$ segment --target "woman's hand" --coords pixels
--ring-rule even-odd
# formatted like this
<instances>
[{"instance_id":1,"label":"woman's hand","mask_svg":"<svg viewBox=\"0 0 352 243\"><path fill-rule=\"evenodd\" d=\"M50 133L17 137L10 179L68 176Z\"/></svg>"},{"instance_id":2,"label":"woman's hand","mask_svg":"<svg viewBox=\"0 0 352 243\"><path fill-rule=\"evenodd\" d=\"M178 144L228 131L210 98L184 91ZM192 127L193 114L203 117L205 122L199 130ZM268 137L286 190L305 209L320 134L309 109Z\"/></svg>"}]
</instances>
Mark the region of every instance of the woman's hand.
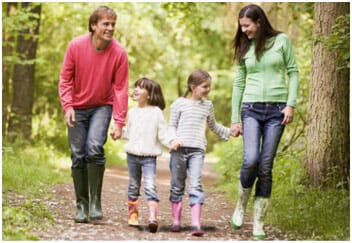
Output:
<instances>
[{"instance_id":1,"label":"woman's hand","mask_svg":"<svg viewBox=\"0 0 352 243\"><path fill-rule=\"evenodd\" d=\"M292 122L294 117L294 108L291 106L287 106L280 112L284 114L284 118L281 124L281 125L285 125Z\"/></svg>"},{"instance_id":2,"label":"woman's hand","mask_svg":"<svg viewBox=\"0 0 352 243\"><path fill-rule=\"evenodd\" d=\"M231 127L230 131L231 131L230 135L234 137L237 137L243 133L241 123L237 122L239 123L235 123L231 125Z\"/></svg>"}]
</instances>

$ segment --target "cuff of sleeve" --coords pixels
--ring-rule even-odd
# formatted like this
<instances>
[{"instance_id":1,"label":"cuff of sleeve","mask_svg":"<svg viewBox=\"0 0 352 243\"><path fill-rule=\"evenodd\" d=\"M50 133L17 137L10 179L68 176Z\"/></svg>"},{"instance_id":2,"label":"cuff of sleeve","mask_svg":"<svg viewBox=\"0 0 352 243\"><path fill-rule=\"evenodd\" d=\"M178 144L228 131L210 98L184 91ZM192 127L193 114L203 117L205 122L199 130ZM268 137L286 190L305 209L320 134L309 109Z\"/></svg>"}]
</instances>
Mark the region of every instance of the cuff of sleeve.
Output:
<instances>
[{"instance_id":1,"label":"cuff of sleeve","mask_svg":"<svg viewBox=\"0 0 352 243\"><path fill-rule=\"evenodd\" d=\"M241 122L240 121L239 116L237 115L233 115L231 120L232 124L237 123Z\"/></svg>"},{"instance_id":2,"label":"cuff of sleeve","mask_svg":"<svg viewBox=\"0 0 352 243\"><path fill-rule=\"evenodd\" d=\"M115 120L114 124L117 125L122 128L123 126L124 128L125 124L124 122L116 121Z\"/></svg>"},{"instance_id":3,"label":"cuff of sleeve","mask_svg":"<svg viewBox=\"0 0 352 243\"><path fill-rule=\"evenodd\" d=\"M64 107L64 112L65 114L68 110L75 109L71 106L66 106L68 107Z\"/></svg>"},{"instance_id":4,"label":"cuff of sleeve","mask_svg":"<svg viewBox=\"0 0 352 243\"><path fill-rule=\"evenodd\" d=\"M296 102L292 101L288 101L287 104L287 105L292 107L295 108L296 108Z\"/></svg>"},{"instance_id":5,"label":"cuff of sleeve","mask_svg":"<svg viewBox=\"0 0 352 243\"><path fill-rule=\"evenodd\" d=\"M226 128L226 132L224 138L225 141L228 141L230 136L230 132L231 132L230 128Z\"/></svg>"}]
</instances>

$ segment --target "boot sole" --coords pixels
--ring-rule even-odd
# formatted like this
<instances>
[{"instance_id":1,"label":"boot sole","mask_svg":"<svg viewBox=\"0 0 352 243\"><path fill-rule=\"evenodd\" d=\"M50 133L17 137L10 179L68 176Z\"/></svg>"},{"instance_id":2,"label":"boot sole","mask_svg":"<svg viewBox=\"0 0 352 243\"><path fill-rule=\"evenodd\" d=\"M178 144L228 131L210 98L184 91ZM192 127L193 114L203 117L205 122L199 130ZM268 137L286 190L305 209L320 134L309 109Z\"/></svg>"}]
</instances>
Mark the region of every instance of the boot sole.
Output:
<instances>
[{"instance_id":1,"label":"boot sole","mask_svg":"<svg viewBox=\"0 0 352 243\"><path fill-rule=\"evenodd\" d=\"M74 219L75 222L78 223L88 223L88 219L78 220Z\"/></svg>"},{"instance_id":2,"label":"boot sole","mask_svg":"<svg viewBox=\"0 0 352 243\"><path fill-rule=\"evenodd\" d=\"M151 233L155 233L157 231L158 225L157 223L149 223L148 226L149 230Z\"/></svg>"},{"instance_id":3,"label":"boot sole","mask_svg":"<svg viewBox=\"0 0 352 243\"><path fill-rule=\"evenodd\" d=\"M102 217L89 217L90 220L94 221L98 220L102 220L104 218Z\"/></svg>"},{"instance_id":4,"label":"boot sole","mask_svg":"<svg viewBox=\"0 0 352 243\"><path fill-rule=\"evenodd\" d=\"M128 223L129 227L139 228L140 225L133 224L129 224Z\"/></svg>"},{"instance_id":5,"label":"boot sole","mask_svg":"<svg viewBox=\"0 0 352 243\"><path fill-rule=\"evenodd\" d=\"M194 236L203 236L204 234L204 232L202 231L197 231L195 232L191 232L191 235Z\"/></svg>"},{"instance_id":6,"label":"boot sole","mask_svg":"<svg viewBox=\"0 0 352 243\"><path fill-rule=\"evenodd\" d=\"M237 230L241 229L242 228L242 224L241 226L236 226L238 225L234 224L233 220L231 219L230 223L233 228Z\"/></svg>"},{"instance_id":7,"label":"boot sole","mask_svg":"<svg viewBox=\"0 0 352 243\"><path fill-rule=\"evenodd\" d=\"M179 225L173 225L170 229L171 232L181 232L181 226Z\"/></svg>"},{"instance_id":8,"label":"boot sole","mask_svg":"<svg viewBox=\"0 0 352 243\"><path fill-rule=\"evenodd\" d=\"M266 235L253 235L254 238L258 239L262 239L266 238Z\"/></svg>"}]
</instances>

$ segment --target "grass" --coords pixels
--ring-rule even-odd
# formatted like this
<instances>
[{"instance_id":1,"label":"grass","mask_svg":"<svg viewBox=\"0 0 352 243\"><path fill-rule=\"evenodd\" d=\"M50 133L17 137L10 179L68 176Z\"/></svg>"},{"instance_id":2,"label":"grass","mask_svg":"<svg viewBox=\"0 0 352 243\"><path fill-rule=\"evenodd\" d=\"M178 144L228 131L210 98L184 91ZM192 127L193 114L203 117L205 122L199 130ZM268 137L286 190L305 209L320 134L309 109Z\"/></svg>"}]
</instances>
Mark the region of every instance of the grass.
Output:
<instances>
[{"instance_id":1,"label":"grass","mask_svg":"<svg viewBox=\"0 0 352 243\"><path fill-rule=\"evenodd\" d=\"M265 221L274 225L278 228L292 240L350 240L350 198L349 191L333 188L313 188L303 184L305 171L301 163L304 159L304 142L299 146L293 147L284 153L278 154L274 163L273 176L273 187L269 210ZM226 197L234 202L237 201L237 194L240 170L242 162L242 139L232 139L226 144L215 147L214 153L221 158L216 166L216 170L221 176L218 189L227 191ZM252 199L248 206L247 213L252 213Z\"/></svg>"},{"instance_id":2,"label":"grass","mask_svg":"<svg viewBox=\"0 0 352 243\"><path fill-rule=\"evenodd\" d=\"M2 218L3 240L40 240L31 233L31 229L39 227L44 228L53 225L53 213L48 208L46 204L41 203L38 199L48 198L52 197L52 189L55 185L71 181L71 162L69 148L66 136L39 136L34 131L36 143L30 144L22 141L2 147L2 193L3 197L2 204ZM125 164L124 153L122 149L123 141L113 141L109 138L105 148L107 160L106 166L119 165ZM58 134L66 134L62 132Z\"/></svg>"},{"instance_id":3,"label":"grass","mask_svg":"<svg viewBox=\"0 0 352 243\"><path fill-rule=\"evenodd\" d=\"M33 227L49 225L46 223L52 220L52 213L48 210L47 206L33 199L37 198L50 197L50 188L57 184L67 182L70 178L70 171L69 173L70 164L67 159L67 154L63 154L55 150L53 146L41 143L31 146L21 143L18 143L3 147L2 180L2 185L3 199L2 203L3 227L3 240L39 240L34 236L30 232ZM24 199L22 200L13 199L14 197Z\"/></svg>"}]
</instances>

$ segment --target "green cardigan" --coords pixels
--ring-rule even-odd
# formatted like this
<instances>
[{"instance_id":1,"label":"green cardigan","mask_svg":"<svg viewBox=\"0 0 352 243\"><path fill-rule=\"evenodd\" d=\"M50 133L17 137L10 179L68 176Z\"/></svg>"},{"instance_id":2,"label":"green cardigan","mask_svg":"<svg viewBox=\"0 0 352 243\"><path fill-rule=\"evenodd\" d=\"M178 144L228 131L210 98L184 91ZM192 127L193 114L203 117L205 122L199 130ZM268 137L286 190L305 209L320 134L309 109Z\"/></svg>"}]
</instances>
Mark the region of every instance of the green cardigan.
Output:
<instances>
[{"instance_id":1,"label":"green cardigan","mask_svg":"<svg viewBox=\"0 0 352 243\"><path fill-rule=\"evenodd\" d=\"M232 105L232 123L236 123L240 121L239 114L241 102L283 102L290 106L295 107L298 87L298 71L294 54L291 42L289 38L286 34L282 33L267 40L269 44L274 41L273 46L268 50L264 51L259 60L259 63L256 59L255 50L255 40L253 40L249 49L243 59L244 62L236 65L236 76L233 84ZM287 91L285 73L285 69L289 78L289 91Z\"/></svg>"}]
</instances>

